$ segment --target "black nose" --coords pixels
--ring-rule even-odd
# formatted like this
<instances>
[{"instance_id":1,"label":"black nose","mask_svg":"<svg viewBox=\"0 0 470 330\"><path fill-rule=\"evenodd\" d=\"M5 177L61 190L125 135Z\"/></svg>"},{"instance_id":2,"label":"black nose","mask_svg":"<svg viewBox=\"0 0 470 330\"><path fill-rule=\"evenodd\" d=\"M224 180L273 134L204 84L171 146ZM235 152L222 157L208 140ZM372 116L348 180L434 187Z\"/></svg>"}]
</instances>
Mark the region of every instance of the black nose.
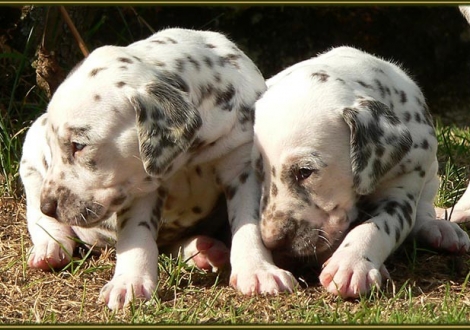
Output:
<instances>
[{"instance_id":1,"label":"black nose","mask_svg":"<svg viewBox=\"0 0 470 330\"><path fill-rule=\"evenodd\" d=\"M50 217L56 218L57 206L57 200L55 199L46 199L48 200L41 201L41 205L40 208L42 213Z\"/></svg>"}]
</instances>

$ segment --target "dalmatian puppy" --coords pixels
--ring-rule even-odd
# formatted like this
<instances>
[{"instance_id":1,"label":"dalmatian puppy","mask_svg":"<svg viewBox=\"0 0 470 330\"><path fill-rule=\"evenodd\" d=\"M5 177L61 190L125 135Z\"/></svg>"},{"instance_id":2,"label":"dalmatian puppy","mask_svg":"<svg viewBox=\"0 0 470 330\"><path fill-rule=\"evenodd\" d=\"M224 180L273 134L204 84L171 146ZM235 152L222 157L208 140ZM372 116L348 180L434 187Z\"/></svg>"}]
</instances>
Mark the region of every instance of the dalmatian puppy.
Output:
<instances>
[{"instance_id":1,"label":"dalmatian puppy","mask_svg":"<svg viewBox=\"0 0 470 330\"><path fill-rule=\"evenodd\" d=\"M458 201L454 206L446 209L440 208L436 208L437 216L453 222L460 223L466 223L470 222L470 184L464 193ZM470 6L459 6L460 11L470 25Z\"/></svg>"},{"instance_id":2,"label":"dalmatian puppy","mask_svg":"<svg viewBox=\"0 0 470 330\"><path fill-rule=\"evenodd\" d=\"M225 245L207 236L191 236L192 230L204 219L209 218L215 208L219 207L221 194L228 213L211 221L206 227L214 226L228 218L232 234L230 258L231 268L230 284L244 294L266 293L270 294L293 289L296 283L292 274L275 266L270 251L263 246L258 226L259 190L251 165L254 102L267 89L263 77L253 62L233 43L220 33L170 28L125 47L105 46L98 48L71 72L52 97L46 113L33 124L26 138L20 172L26 190L28 227L34 246L28 263L31 268L46 269L60 267L67 263L76 244L76 237L94 246L104 245L115 239L117 260L113 278L101 291L101 297L111 309L122 308L134 298L150 299L158 280L157 263L160 248L177 244L189 255L198 253L197 266L217 268L224 261Z\"/></svg>"},{"instance_id":3,"label":"dalmatian puppy","mask_svg":"<svg viewBox=\"0 0 470 330\"><path fill-rule=\"evenodd\" d=\"M264 244L273 251L275 258L308 260L323 265L319 281L331 293L345 297L357 297L370 291L373 286L379 286L388 273L383 263L409 234L437 248L459 253L469 250L470 242L468 236L457 224L436 219L433 202L438 186L436 153L437 143L431 118L422 93L416 84L396 65L351 47L338 47L319 56L291 66L267 81L268 89L256 103L255 114L253 160L257 176L262 183L261 212L261 231Z\"/></svg>"}]
</instances>

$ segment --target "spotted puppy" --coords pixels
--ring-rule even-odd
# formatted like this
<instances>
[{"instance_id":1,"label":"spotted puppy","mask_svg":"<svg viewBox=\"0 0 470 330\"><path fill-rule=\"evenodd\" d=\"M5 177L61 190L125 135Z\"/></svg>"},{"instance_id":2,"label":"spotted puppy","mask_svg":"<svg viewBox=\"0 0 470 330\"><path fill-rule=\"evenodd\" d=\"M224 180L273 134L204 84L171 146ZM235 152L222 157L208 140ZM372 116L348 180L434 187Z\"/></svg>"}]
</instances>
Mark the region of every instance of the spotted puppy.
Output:
<instances>
[{"instance_id":1,"label":"spotted puppy","mask_svg":"<svg viewBox=\"0 0 470 330\"><path fill-rule=\"evenodd\" d=\"M101 296L111 309L121 308L135 297L150 298L157 285L157 259L161 247L178 243L188 252L206 254L196 264L217 263L225 247L206 237L187 237L200 220L209 217L222 193L226 202L232 235L230 260L232 269L230 283L244 294L276 292L293 289L295 281L291 274L274 266L270 251L263 246L258 227L258 188L251 166L254 102L266 89L264 79L255 65L236 45L219 33L181 29L166 29L126 47L103 46L97 49L70 73L51 99L47 112L33 124L26 138L20 172L26 189L28 226L34 246L28 264L33 268L61 267L68 262L76 243L71 237L75 236L90 244L103 245L115 229L117 261L113 279L101 290Z\"/></svg>"},{"instance_id":2,"label":"spotted puppy","mask_svg":"<svg viewBox=\"0 0 470 330\"><path fill-rule=\"evenodd\" d=\"M458 223L467 223L467 227L470 220L470 184L464 193L458 201L454 206L447 209L440 208L436 208L438 216L447 220ZM470 25L470 6L459 6L460 11Z\"/></svg>"},{"instance_id":3,"label":"spotted puppy","mask_svg":"<svg viewBox=\"0 0 470 330\"><path fill-rule=\"evenodd\" d=\"M263 242L276 256L316 261L324 266L320 275L321 284L330 292L345 297L356 297L369 291L373 285L380 285L384 276L389 276L383 262L405 239L409 233L435 247L455 252L468 251L470 244L468 235L456 224L436 219L432 201L438 187L436 152L437 144L431 118L422 93L415 83L397 66L353 48L339 47L317 57L299 63L285 70L268 80L268 91L256 102L255 132L253 158L258 176L262 183L261 218L261 230Z\"/></svg>"}]
</instances>

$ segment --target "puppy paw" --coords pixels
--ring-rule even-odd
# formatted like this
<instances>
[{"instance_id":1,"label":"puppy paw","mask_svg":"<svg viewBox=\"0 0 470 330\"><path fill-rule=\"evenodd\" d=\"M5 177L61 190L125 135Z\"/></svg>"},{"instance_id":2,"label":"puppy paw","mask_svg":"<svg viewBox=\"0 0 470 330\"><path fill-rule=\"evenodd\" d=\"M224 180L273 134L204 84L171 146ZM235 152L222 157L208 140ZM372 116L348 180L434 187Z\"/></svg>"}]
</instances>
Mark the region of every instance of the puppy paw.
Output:
<instances>
[{"instance_id":1,"label":"puppy paw","mask_svg":"<svg viewBox=\"0 0 470 330\"><path fill-rule=\"evenodd\" d=\"M28 260L28 267L35 269L40 269L45 271L49 271L62 268L70 262L72 254L76 244L71 240L66 238L62 240L54 240L51 238L45 238L34 245L31 250Z\"/></svg>"},{"instance_id":2,"label":"puppy paw","mask_svg":"<svg viewBox=\"0 0 470 330\"><path fill-rule=\"evenodd\" d=\"M289 272L279 268L267 262L258 264L253 267L247 267L243 269L233 269L230 279L230 285L243 294L247 295L262 294L277 294L281 292L288 292L292 293L294 289L298 286L298 283L293 275Z\"/></svg>"},{"instance_id":3,"label":"puppy paw","mask_svg":"<svg viewBox=\"0 0 470 330\"><path fill-rule=\"evenodd\" d=\"M453 253L464 253L470 250L470 240L468 234L463 230L456 223L443 220L431 220L426 222L419 228L417 230L414 235L417 240L422 243L427 244L436 249L443 250Z\"/></svg>"},{"instance_id":4,"label":"puppy paw","mask_svg":"<svg viewBox=\"0 0 470 330\"><path fill-rule=\"evenodd\" d=\"M121 309L128 305L129 303L141 300L150 300L154 291L156 290L156 280L151 278L151 276L138 276L126 274L121 274L119 275L115 274L112 280L105 285L102 289L99 296L99 300L105 303L111 310Z\"/></svg>"},{"instance_id":5,"label":"puppy paw","mask_svg":"<svg viewBox=\"0 0 470 330\"><path fill-rule=\"evenodd\" d=\"M366 294L375 286L380 287L382 283L382 278L390 278L389 274L384 265L378 267L366 257L360 257L357 255L352 255L347 251L336 251L323 265L323 269L319 278L322 285L331 293L346 298L357 298L362 295Z\"/></svg>"},{"instance_id":6,"label":"puppy paw","mask_svg":"<svg viewBox=\"0 0 470 330\"><path fill-rule=\"evenodd\" d=\"M438 219L442 219L447 220L451 222L458 223L469 223L470 221L470 210L461 210L449 208L447 209L439 208L435 208L436 214Z\"/></svg>"},{"instance_id":7,"label":"puppy paw","mask_svg":"<svg viewBox=\"0 0 470 330\"><path fill-rule=\"evenodd\" d=\"M189 258L188 263L192 264L201 269L206 270L211 270L216 273L220 268L229 263L230 255L230 251L223 242L206 236L197 236L190 239L186 245L185 243L183 254L185 258Z\"/></svg>"}]
</instances>

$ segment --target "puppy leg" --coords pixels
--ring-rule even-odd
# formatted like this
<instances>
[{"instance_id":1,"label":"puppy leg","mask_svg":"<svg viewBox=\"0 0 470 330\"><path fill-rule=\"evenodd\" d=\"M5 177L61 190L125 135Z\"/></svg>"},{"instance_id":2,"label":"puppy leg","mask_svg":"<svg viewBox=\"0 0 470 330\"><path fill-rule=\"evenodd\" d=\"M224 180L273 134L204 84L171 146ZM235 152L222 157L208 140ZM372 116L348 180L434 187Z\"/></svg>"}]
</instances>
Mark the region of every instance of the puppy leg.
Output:
<instances>
[{"instance_id":1,"label":"puppy leg","mask_svg":"<svg viewBox=\"0 0 470 330\"><path fill-rule=\"evenodd\" d=\"M454 253L463 253L468 251L470 247L470 240L468 234L455 223L442 219L436 219L436 214L433 203L437 191L439 187L439 183L437 175L432 175L430 180L427 181L420 198L417 211L416 223L409 237L414 238L420 242L429 245L435 249L444 250ZM437 161L433 167L437 173ZM467 197L470 197L470 193Z\"/></svg>"},{"instance_id":2,"label":"puppy leg","mask_svg":"<svg viewBox=\"0 0 470 330\"><path fill-rule=\"evenodd\" d=\"M183 239L172 245L171 247L165 248L164 253L176 256L180 253L184 261L186 259L189 265L193 265L201 269L216 272L222 267L229 263L230 250L223 242L211 237L202 235L198 235L185 239Z\"/></svg>"},{"instance_id":3,"label":"puppy leg","mask_svg":"<svg viewBox=\"0 0 470 330\"><path fill-rule=\"evenodd\" d=\"M219 175L224 187L227 201L229 218L232 234L232 243L230 257L232 271L229 284L244 294L276 294L283 291L292 292L297 282L291 273L281 269L274 265L271 253L264 245L262 241L259 226L259 211L260 189L256 181L250 162L251 144L240 147L230 155L224 158L225 163L221 164Z\"/></svg>"},{"instance_id":4,"label":"puppy leg","mask_svg":"<svg viewBox=\"0 0 470 330\"><path fill-rule=\"evenodd\" d=\"M371 218L351 230L347 235L339 247L325 264L320 276L320 282L329 292L345 297L358 297L370 291L373 286L381 286L382 277L389 277L384 262L392 252L401 244L411 231L415 221L417 203L423 184L418 187L409 187L409 181L418 183L423 181L418 172L414 171L397 179L385 189L379 190L374 196L376 209L370 211Z\"/></svg>"},{"instance_id":5,"label":"puppy leg","mask_svg":"<svg viewBox=\"0 0 470 330\"><path fill-rule=\"evenodd\" d=\"M129 207L124 207L122 211L117 214L118 223L116 249L116 265L113 278L102 289L100 295L100 299L106 303L110 309L117 309L122 308L135 299L151 299L153 292L155 291L158 277L158 260L159 252L156 241L163 202L160 196L156 193L152 193L140 198L135 199Z\"/></svg>"}]
</instances>

